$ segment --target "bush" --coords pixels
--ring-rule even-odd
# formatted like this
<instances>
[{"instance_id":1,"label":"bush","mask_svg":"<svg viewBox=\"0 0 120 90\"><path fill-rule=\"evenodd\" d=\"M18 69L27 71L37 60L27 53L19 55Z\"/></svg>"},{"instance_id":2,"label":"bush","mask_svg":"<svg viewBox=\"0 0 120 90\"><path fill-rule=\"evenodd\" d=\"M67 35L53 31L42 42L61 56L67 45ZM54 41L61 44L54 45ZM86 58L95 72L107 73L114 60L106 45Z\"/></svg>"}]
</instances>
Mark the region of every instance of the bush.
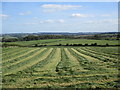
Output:
<instances>
[{"instance_id":1,"label":"bush","mask_svg":"<svg viewBox=\"0 0 120 90\"><path fill-rule=\"evenodd\" d=\"M106 46L109 46L108 42L107 44L106 42Z\"/></svg>"},{"instance_id":2,"label":"bush","mask_svg":"<svg viewBox=\"0 0 120 90\"><path fill-rule=\"evenodd\" d=\"M35 44L35 47L39 46L37 45L39 44Z\"/></svg>"},{"instance_id":3,"label":"bush","mask_svg":"<svg viewBox=\"0 0 120 90\"><path fill-rule=\"evenodd\" d=\"M88 44L85 44L85 46L88 46Z\"/></svg>"}]
</instances>

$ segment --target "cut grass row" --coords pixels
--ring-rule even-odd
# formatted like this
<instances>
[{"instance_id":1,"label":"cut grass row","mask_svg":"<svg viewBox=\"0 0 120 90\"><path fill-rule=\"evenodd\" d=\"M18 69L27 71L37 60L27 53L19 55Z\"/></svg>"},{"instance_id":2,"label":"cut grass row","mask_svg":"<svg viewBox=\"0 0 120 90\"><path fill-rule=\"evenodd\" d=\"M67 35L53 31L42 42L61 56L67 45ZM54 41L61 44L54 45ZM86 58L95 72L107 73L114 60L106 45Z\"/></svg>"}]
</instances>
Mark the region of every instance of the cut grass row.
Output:
<instances>
[{"instance_id":1,"label":"cut grass row","mask_svg":"<svg viewBox=\"0 0 120 90\"><path fill-rule=\"evenodd\" d=\"M55 72L57 64L60 62L61 58L61 52L60 48L57 48L54 53L53 56L51 53L52 57L49 59L48 57L46 62L48 63L42 65L42 67L35 68L35 70L39 71L43 71L43 72L47 71L51 72L49 71Z\"/></svg>"},{"instance_id":2,"label":"cut grass row","mask_svg":"<svg viewBox=\"0 0 120 90\"><path fill-rule=\"evenodd\" d=\"M23 62L19 62L19 66L17 63L16 67L17 65L17 68L13 67L13 68L10 69L12 70L7 69L7 71L3 73L4 75L13 74L19 71L26 70L24 69L29 68L34 65L38 63L46 58L47 58L48 55L52 52L53 48L50 49L45 52L45 55L41 55L43 56L39 55L44 51L45 51L46 48L44 48L39 51L28 57L23 60L21 61Z\"/></svg>"},{"instance_id":3,"label":"cut grass row","mask_svg":"<svg viewBox=\"0 0 120 90\"><path fill-rule=\"evenodd\" d=\"M15 87L19 88L21 86L27 86L27 84L34 85L34 83L38 84L41 83L42 84L47 83L48 80L50 83L58 83L59 81L59 85L63 83L70 83L70 82L70 81L65 82L67 81L65 80L73 80L71 82L73 82L74 82L74 83L79 81L82 82L88 81L92 83L94 81L96 81L101 82L102 80L105 81L103 80L109 81L111 79L116 79L116 80L119 78L116 78L116 74L114 73L106 73L102 74L90 74L86 75L88 74L84 75L74 75L60 76L56 76L52 77L48 76L47 77L45 76L41 77L41 76L26 78L18 78L16 83ZM8 78L7 80L9 81ZM12 87L14 87L13 85Z\"/></svg>"},{"instance_id":4,"label":"cut grass row","mask_svg":"<svg viewBox=\"0 0 120 90\"><path fill-rule=\"evenodd\" d=\"M4 73L3 76L4 83L3 87L20 88L20 87L24 88L26 87L30 88L51 87L82 87L82 85L84 85L90 87L93 85L95 85L95 87L99 86L106 87L115 87L110 85L106 86L107 84L105 83L114 83L115 80L118 80L117 74L118 74L117 68L112 65L112 63L106 63L98 58L95 58L100 55L98 54L93 52L93 53L89 50L82 48L53 48L44 48L37 51L37 49L32 51L30 56L30 50L26 50L29 51L20 55L24 55L17 61L13 61L13 65L8 62L6 62L6 65L10 65L11 68L6 68L6 71L2 72ZM93 54L97 56L95 57L92 57L92 56ZM110 68L107 68L107 65L109 64ZM90 56L89 52L90 53L92 54ZM18 63L16 64L14 64L14 63ZM87 54L84 53L86 52Z\"/></svg>"},{"instance_id":5,"label":"cut grass row","mask_svg":"<svg viewBox=\"0 0 120 90\"><path fill-rule=\"evenodd\" d=\"M29 87L33 88L36 87L36 88L39 87L52 87L53 85L53 87L57 86L58 88L58 86L63 87L65 87L78 84L85 83L94 83L105 84L103 83L114 81L119 79L114 78L116 79L111 79L98 81L97 80L91 81L78 81L76 82L77 81L73 82L59 83L55 83L53 82L39 84L41 83L39 83ZM105 86L104 88L106 88Z\"/></svg>"},{"instance_id":6,"label":"cut grass row","mask_svg":"<svg viewBox=\"0 0 120 90\"><path fill-rule=\"evenodd\" d=\"M73 68L76 70L78 68L80 70L84 70L80 65L78 59L71 54L66 47L65 49L64 47L64 50L71 63L75 66L72 66L77 68Z\"/></svg>"},{"instance_id":7,"label":"cut grass row","mask_svg":"<svg viewBox=\"0 0 120 90\"><path fill-rule=\"evenodd\" d=\"M33 56L31 55L39 51L41 49L38 48L36 49L29 50L25 53L23 53L23 54L8 60L7 63L3 63L3 68L9 67L12 66L12 67L17 64L27 60L31 58Z\"/></svg>"},{"instance_id":8,"label":"cut grass row","mask_svg":"<svg viewBox=\"0 0 120 90\"><path fill-rule=\"evenodd\" d=\"M119 51L119 47L103 47L105 48L97 47L90 47L92 48L88 47L86 47L97 52L101 53L101 52L106 54L118 56L116 55L120 54Z\"/></svg>"},{"instance_id":9,"label":"cut grass row","mask_svg":"<svg viewBox=\"0 0 120 90\"><path fill-rule=\"evenodd\" d=\"M23 48L15 52L5 56L3 56L2 61L2 63L4 63L12 60L20 57L25 53L29 51L30 49L31 51L31 48L27 48L25 49Z\"/></svg>"},{"instance_id":10,"label":"cut grass row","mask_svg":"<svg viewBox=\"0 0 120 90\"><path fill-rule=\"evenodd\" d=\"M103 68L107 70L107 69L111 71L117 70L117 67L116 69L114 68L108 68L106 67L110 65L106 65L108 64L108 63L101 61L98 59L85 54L85 52L83 55L83 52L82 54L80 50L71 48L71 50L72 50L77 54L84 57L84 58L88 60L86 63L88 62L96 62L92 65L99 65L97 66L101 67L101 70ZM85 63L84 65L86 65ZM113 64L109 64L111 65ZM90 66L90 63L89 64ZM93 63L91 63L91 64L92 64ZM97 70L97 67L96 68Z\"/></svg>"},{"instance_id":11,"label":"cut grass row","mask_svg":"<svg viewBox=\"0 0 120 90\"><path fill-rule=\"evenodd\" d=\"M112 55L101 52L102 53L89 49L90 48L86 48L82 47L84 48L80 48L86 51L88 51L95 54L100 55L104 57L113 59L117 59L119 58L115 55Z\"/></svg>"},{"instance_id":12,"label":"cut grass row","mask_svg":"<svg viewBox=\"0 0 120 90\"><path fill-rule=\"evenodd\" d=\"M92 53L88 50L89 51L85 50L84 50L80 48L76 50L78 50L78 51L84 54L95 58L100 60L100 61L112 63L117 63L118 60L116 59L111 58L99 55L99 54Z\"/></svg>"},{"instance_id":13,"label":"cut grass row","mask_svg":"<svg viewBox=\"0 0 120 90\"><path fill-rule=\"evenodd\" d=\"M113 57L115 58L111 57L111 55L108 56L104 55L100 55L102 54L89 50L85 49L81 49L84 50L90 54L88 55L90 55L101 60L105 62L111 62L112 64L112 62L116 64L118 63L118 57Z\"/></svg>"},{"instance_id":14,"label":"cut grass row","mask_svg":"<svg viewBox=\"0 0 120 90\"><path fill-rule=\"evenodd\" d=\"M8 55L12 53L17 52L19 51L21 47L17 47L13 48L8 48L11 50L4 50L6 51L2 50L2 55L5 56L3 55Z\"/></svg>"}]
</instances>

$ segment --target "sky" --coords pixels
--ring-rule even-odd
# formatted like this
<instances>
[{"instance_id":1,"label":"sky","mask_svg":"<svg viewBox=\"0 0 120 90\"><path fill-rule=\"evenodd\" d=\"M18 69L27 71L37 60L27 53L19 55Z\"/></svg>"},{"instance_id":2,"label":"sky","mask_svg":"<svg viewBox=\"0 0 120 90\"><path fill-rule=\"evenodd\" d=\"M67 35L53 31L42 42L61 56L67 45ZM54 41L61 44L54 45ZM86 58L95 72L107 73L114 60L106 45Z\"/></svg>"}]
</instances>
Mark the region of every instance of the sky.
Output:
<instances>
[{"instance_id":1,"label":"sky","mask_svg":"<svg viewBox=\"0 0 120 90\"><path fill-rule=\"evenodd\" d=\"M2 12L0 12L0 18L2 18L2 33L29 33L48 32L69 32L73 33L78 32L117 32L118 30L118 3L116 2L2 2Z\"/></svg>"}]
</instances>

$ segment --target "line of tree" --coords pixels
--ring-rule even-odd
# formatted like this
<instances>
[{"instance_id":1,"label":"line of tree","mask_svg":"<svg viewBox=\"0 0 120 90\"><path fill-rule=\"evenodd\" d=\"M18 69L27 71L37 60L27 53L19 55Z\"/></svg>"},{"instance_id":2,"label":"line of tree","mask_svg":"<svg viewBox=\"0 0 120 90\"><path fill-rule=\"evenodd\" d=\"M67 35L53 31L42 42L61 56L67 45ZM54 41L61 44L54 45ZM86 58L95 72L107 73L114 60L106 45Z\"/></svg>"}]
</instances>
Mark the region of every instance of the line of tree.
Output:
<instances>
[{"instance_id":1,"label":"line of tree","mask_svg":"<svg viewBox=\"0 0 120 90\"><path fill-rule=\"evenodd\" d=\"M29 35L24 37L14 38L4 38L3 36L2 41L3 42L9 42L22 41L26 41L37 40L50 39L89 39L102 40L100 39L109 40L113 40L111 39L115 40L113 39L118 40L120 39L120 35L118 34L119 35L107 36L109 35L104 36L100 35L94 35L86 36L82 36L68 35Z\"/></svg>"},{"instance_id":2,"label":"line of tree","mask_svg":"<svg viewBox=\"0 0 120 90\"><path fill-rule=\"evenodd\" d=\"M89 43L81 44L68 44L68 43L65 45L61 45L63 44L56 45L59 46L101 46L103 45L98 45L97 43L87 44ZM109 46L109 44L107 42L104 46Z\"/></svg>"},{"instance_id":3,"label":"line of tree","mask_svg":"<svg viewBox=\"0 0 120 90\"><path fill-rule=\"evenodd\" d=\"M71 39L75 37L67 35L42 35L38 36L34 35L29 35L24 37L18 38L7 38L7 39L3 37L2 40L2 42L9 42L22 41L26 41L37 40L50 39L69 39L67 38Z\"/></svg>"},{"instance_id":4,"label":"line of tree","mask_svg":"<svg viewBox=\"0 0 120 90\"><path fill-rule=\"evenodd\" d=\"M70 44L66 43L68 44L63 45L65 44L52 45L44 45L46 44L42 45L36 44L33 46L35 47L48 46L119 46L117 45L110 45L107 43L104 45L98 45L97 43L87 44L88 43L82 44Z\"/></svg>"},{"instance_id":5,"label":"line of tree","mask_svg":"<svg viewBox=\"0 0 120 90\"><path fill-rule=\"evenodd\" d=\"M89 43L81 44L68 44L68 43L64 45L65 44L52 45L40 44L42 45L39 44L35 44L31 46L30 44L30 46L26 46L17 44L10 44L5 43L1 45L3 46L2 47L16 46L21 47L37 47L50 46L120 46L120 45L110 45L107 43L103 45L98 45L97 43L87 44Z\"/></svg>"}]
</instances>

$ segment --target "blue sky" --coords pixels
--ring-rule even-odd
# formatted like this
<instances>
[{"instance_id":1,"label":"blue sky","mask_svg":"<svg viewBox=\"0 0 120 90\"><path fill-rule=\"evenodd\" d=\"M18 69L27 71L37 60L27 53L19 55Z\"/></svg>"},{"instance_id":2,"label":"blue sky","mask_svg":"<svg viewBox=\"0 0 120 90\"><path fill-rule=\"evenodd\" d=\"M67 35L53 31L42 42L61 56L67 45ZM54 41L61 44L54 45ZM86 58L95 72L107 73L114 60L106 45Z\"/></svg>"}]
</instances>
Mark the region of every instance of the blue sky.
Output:
<instances>
[{"instance_id":1,"label":"blue sky","mask_svg":"<svg viewBox=\"0 0 120 90\"><path fill-rule=\"evenodd\" d=\"M118 3L116 2L3 2L2 5L2 12L0 15L1 18L2 16L2 33L26 33L49 32L111 32L118 31Z\"/></svg>"}]
</instances>

